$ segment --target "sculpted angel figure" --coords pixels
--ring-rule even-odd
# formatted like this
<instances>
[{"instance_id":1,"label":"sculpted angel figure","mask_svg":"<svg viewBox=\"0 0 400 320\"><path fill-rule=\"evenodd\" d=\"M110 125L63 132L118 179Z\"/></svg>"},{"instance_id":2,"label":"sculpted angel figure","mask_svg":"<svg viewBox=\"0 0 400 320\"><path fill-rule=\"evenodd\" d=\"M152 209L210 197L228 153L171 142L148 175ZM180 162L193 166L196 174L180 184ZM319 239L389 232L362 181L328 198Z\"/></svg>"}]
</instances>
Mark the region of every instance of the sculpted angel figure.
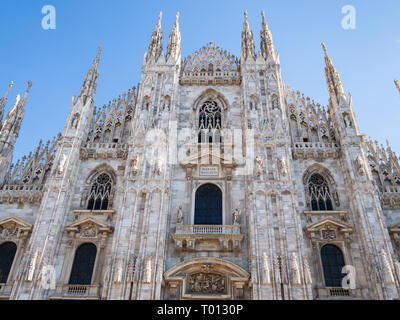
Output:
<instances>
[{"instance_id":1,"label":"sculpted angel figure","mask_svg":"<svg viewBox=\"0 0 400 320\"><path fill-rule=\"evenodd\" d=\"M178 224L182 224L183 222L183 215L182 208L181 204L178 208L177 221Z\"/></svg>"}]
</instances>

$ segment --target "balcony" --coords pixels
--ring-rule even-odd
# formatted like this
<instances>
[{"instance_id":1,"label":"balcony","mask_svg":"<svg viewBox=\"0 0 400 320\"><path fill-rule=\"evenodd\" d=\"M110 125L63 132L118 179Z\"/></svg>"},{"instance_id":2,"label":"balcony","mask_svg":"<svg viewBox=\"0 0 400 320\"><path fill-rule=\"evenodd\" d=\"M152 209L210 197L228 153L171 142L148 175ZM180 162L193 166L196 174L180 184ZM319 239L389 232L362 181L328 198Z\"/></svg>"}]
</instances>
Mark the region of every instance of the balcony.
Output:
<instances>
[{"instance_id":1,"label":"balcony","mask_svg":"<svg viewBox=\"0 0 400 320\"><path fill-rule=\"evenodd\" d=\"M395 209L400 208L400 186L383 186L378 189L380 189L381 197L382 204L385 209Z\"/></svg>"},{"instance_id":2,"label":"balcony","mask_svg":"<svg viewBox=\"0 0 400 320\"><path fill-rule=\"evenodd\" d=\"M240 225L178 225L176 227L176 231L172 237L175 243L175 249L183 251L239 251L244 237L240 230Z\"/></svg>"},{"instance_id":3,"label":"balcony","mask_svg":"<svg viewBox=\"0 0 400 320\"><path fill-rule=\"evenodd\" d=\"M363 299L361 289L346 289L338 287L326 287L324 288L315 288L316 294L317 294L316 299L319 300L358 300Z\"/></svg>"},{"instance_id":4,"label":"balcony","mask_svg":"<svg viewBox=\"0 0 400 320\"><path fill-rule=\"evenodd\" d=\"M308 159L321 160L331 158L337 159L340 154L340 149L338 144L330 142L331 143L325 142L296 142L292 144L292 148L294 160L301 159Z\"/></svg>"},{"instance_id":5,"label":"balcony","mask_svg":"<svg viewBox=\"0 0 400 320\"><path fill-rule=\"evenodd\" d=\"M6 202L10 203L19 202L27 202L31 203L40 202L43 195L44 185L26 184L15 184L13 185L4 185L0 190L0 203Z\"/></svg>"},{"instance_id":6,"label":"balcony","mask_svg":"<svg viewBox=\"0 0 400 320\"><path fill-rule=\"evenodd\" d=\"M100 300L101 296L101 286L97 285L57 285L56 290L54 294L51 298L53 300Z\"/></svg>"},{"instance_id":7,"label":"balcony","mask_svg":"<svg viewBox=\"0 0 400 320\"><path fill-rule=\"evenodd\" d=\"M86 143L82 145L80 152L80 156L81 160L94 159L122 159L126 161L128 153L128 144L124 143L101 143L93 142L91 143Z\"/></svg>"},{"instance_id":8,"label":"balcony","mask_svg":"<svg viewBox=\"0 0 400 320\"><path fill-rule=\"evenodd\" d=\"M0 284L0 300L9 300L13 286L13 284Z\"/></svg>"}]
</instances>

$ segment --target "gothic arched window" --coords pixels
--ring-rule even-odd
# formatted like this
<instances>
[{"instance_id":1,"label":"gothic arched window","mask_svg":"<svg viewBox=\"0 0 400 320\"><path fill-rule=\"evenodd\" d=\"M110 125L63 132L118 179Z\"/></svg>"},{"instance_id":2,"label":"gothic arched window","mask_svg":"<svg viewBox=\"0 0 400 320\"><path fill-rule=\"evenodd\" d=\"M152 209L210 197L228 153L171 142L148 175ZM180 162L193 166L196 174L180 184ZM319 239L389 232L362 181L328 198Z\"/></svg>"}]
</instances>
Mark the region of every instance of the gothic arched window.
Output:
<instances>
[{"instance_id":1,"label":"gothic arched window","mask_svg":"<svg viewBox=\"0 0 400 320\"><path fill-rule=\"evenodd\" d=\"M92 277L97 253L97 249L95 245L91 243L85 243L79 247L76 251L70 278L69 284L74 285L90 285L92 281Z\"/></svg>"},{"instance_id":2,"label":"gothic arched window","mask_svg":"<svg viewBox=\"0 0 400 320\"><path fill-rule=\"evenodd\" d=\"M17 249L17 247L15 243L11 242L7 242L0 245L0 283L7 283L7 282L9 275L15 256Z\"/></svg>"},{"instance_id":3,"label":"gothic arched window","mask_svg":"<svg viewBox=\"0 0 400 320\"><path fill-rule=\"evenodd\" d=\"M216 186L212 184L205 184L198 188L195 199L195 225L222 225L222 193L221 189Z\"/></svg>"},{"instance_id":4,"label":"gothic arched window","mask_svg":"<svg viewBox=\"0 0 400 320\"><path fill-rule=\"evenodd\" d=\"M326 180L321 174L315 173L309 178L307 187L308 189L311 205L311 209L314 211L333 211L333 204L332 197L330 191L329 186Z\"/></svg>"},{"instance_id":5,"label":"gothic arched window","mask_svg":"<svg viewBox=\"0 0 400 320\"><path fill-rule=\"evenodd\" d=\"M221 143L221 136L220 132L222 124L222 111L220 106L214 101L208 99L202 106L199 111L199 143Z\"/></svg>"},{"instance_id":6,"label":"gothic arched window","mask_svg":"<svg viewBox=\"0 0 400 320\"><path fill-rule=\"evenodd\" d=\"M333 245L325 245L321 250L321 258L323 267L325 282L326 287L342 287L342 279L344 278L344 274L342 274L342 270L345 265L343 255L341 251L337 246Z\"/></svg>"},{"instance_id":7,"label":"gothic arched window","mask_svg":"<svg viewBox=\"0 0 400 320\"><path fill-rule=\"evenodd\" d=\"M102 173L95 178L91 186L89 195L88 199L88 203L87 210L107 210L110 202L111 193L112 185L112 180L110 176L106 173Z\"/></svg>"}]
</instances>

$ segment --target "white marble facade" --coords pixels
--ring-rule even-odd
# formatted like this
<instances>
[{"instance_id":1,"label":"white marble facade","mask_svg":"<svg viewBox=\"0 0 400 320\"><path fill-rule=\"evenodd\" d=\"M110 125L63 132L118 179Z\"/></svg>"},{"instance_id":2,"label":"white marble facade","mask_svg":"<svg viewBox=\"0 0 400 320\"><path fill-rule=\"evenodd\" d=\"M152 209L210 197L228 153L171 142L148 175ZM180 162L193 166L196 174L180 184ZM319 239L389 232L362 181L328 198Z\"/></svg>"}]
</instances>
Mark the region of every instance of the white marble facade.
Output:
<instances>
[{"instance_id":1,"label":"white marble facade","mask_svg":"<svg viewBox=\"0 0 400 320\"><path fill-rule=\"evenodd\" d=\"M178 16L168 40L167 53L162 48L161 14L144 59L139 86L128 91L101 108L94 107L101 48L86 77L79 96L73 98L63 133L11 166L13 147L21 125L28 92L17 102L0 126L0 162L2 185L0 192L0 254L6 252L4 244L14 247L12 265L0 265L9 275L0 279L0 299L253 299L276 300L339 299L398 299L400 288L400 165L393 151L366 139L359 131L350 96L345 94L340 78L324 46L327 82L330 98L326 107L320 106L283 83L279 61L266 20L262 13L261 49L256 52L252 33L245 14L240 59L211 42L182 61ZM344 264L355 268L355 287L346 288L330 285L325 272L322 255L327 246L333 246L341 252ZM220 193L219 201L220 223L210 225L196 222L197 197L206 185ZM89 283L72 282L77 250L85 245L94 252ZM199 129L211 129L214 135L199 144ZM0 101L1 117L7 100L8 91Z\"/></svg>"}]
</instances>

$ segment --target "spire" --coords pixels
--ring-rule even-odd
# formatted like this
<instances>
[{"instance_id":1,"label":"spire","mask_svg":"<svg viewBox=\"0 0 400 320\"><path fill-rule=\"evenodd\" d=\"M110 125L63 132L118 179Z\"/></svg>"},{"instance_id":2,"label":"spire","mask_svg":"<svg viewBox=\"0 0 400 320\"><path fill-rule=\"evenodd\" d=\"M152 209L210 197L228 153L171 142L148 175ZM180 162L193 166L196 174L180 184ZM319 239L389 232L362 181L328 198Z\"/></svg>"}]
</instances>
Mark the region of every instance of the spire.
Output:
<instances>
[{"instance_id":1,"label":"spire","mask_svg":"<svg viewBox=\"0 0 400 320\"><path fill-rule=\"evenodd\" d=\"M261 44L261 53L266 60L269 56L270 57L275 60L275 52L274 45L271 32L269 30L267 22L266 22L264 10L261 11L262 19L262 31L260 32Z\"/></svg>"},{"instance_id":2,"label":"spire","mask_svg":"<svg viewBox=\"0 0 400 320\"><path fill-rule=\"evenodd\" d=\"M248 14L247 11L244 14L245 19L244 24L242 35L242 57L245 62L249 57L255 58L255 51L254 38L247 19Z\"/></svg>"},{"instance_id":3,"label":"spire","mask_svg":"<svg viewBox=\"0 0 400 320\"><path fill-rule=\"evenodd\" d=\"M163 39L161 22L162 18L162 12L160 12L156 29L153 33L151 39L148 51L147 60L147 62L152 61L157 61L163 50L162 47L162 37Z\"/></svg>"},{"instance_id":4,"label":"spire","mask_svg":"<svg viewBox=\"0 0 400 320\"><path fill-rule=\"evenodd\" d=\"M4 112L4 110L6 105L9 92L12 87L14 83L11 81L7 90L6 91L5 95L1 98L0 99L0 124L3 118Z\"/></svg>"},{"instance_id":5,"label":"spire","mask_svg":"<svg viewBox=\"0 0 400 320\"><path fill-rule=\"evenodd\" d=\"M8 137L13 134L18 137L19 132L24 116L27 97L32 85L32 81L28 81L28 86L24 95L21 100L20 95L17 96L16 101L13 107L9 112L1 128L0 138L2 142L6 141L10 144L13 145L14 142L8 141Z\"/></svg>"},{"instance_id":6,"label":"spire","mask_svg":"<svg viewBox=\"0 0 400 320\"><path fill-rule=\"evenodd\" d=\"M400 85L398 81L396 80L394 81L396 88L397 86L397 88L400 93Z\"/></svg>"},{"instance_id":7,"label":"spire","mask_svg":"<svg viewBox=\"0 0 400 320\"><path fill-rule=\"evenodd\" d=\"M179 28L179 12L177 12L175 21L172 32L170 33L168 45L167 50L167 62L171 56L173 57L175 61L179 61L180 60L181 48L181 36Z\"/></svg>"},{"instance_id":8,"label":"spire","mask_svg":"<svg viewBox=\"0 0 400 320\"><path fill-rule=\"evenodd\" d=\"M79 97L83 99L83 102L85 105L88 98L92 98L93 100L94 95L96 92L98 77L99 77L98 70L100 58L101 50L102 52L102 47L100 46L96 57L92 64L91 68L88 72L83 83Z\"/></svg>"},{"instance_id":9,"label":"spire","mask_svg":"<svg viewBox=\"0 0 400 320\"><path fill-rule=\"evenodd\" d=\"M345 95L342 83L339 75L336 69L333 65L332 61L328 54L326 47L324 43L322 43L322 47L324 51L325 57L325 65L326 63L325 71L328 89L331 94L335 95L335 96L338 102L341 96L345 96Z\"/></svg>"}]
</instances>

